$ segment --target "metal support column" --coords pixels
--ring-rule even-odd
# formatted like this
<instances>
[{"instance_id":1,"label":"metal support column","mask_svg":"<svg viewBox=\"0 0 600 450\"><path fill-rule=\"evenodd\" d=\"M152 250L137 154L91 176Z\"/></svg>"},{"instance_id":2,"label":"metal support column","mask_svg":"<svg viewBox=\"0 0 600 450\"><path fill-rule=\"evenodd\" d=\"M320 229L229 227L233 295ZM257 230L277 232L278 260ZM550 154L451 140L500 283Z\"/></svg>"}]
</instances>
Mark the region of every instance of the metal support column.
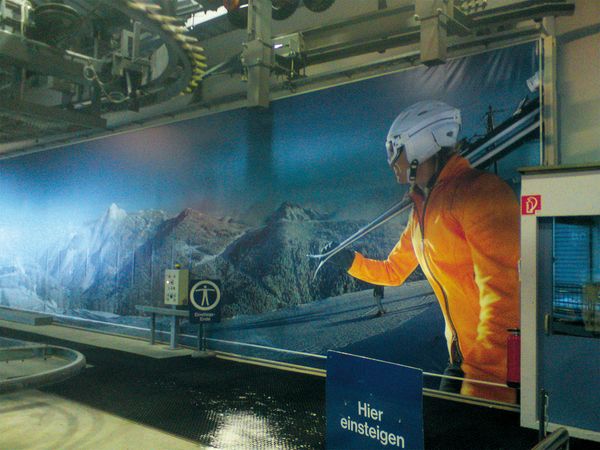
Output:
<instances>
[{"instance_id":1,"label":"metal support column","mask_svg":"<svg viewBox=\"0 0 600 450\"><path fill-rule=\"evenodd\" d=\"M193 358L204 358L213 357L217 354L213 351L207 350L206 343L206 325L201 322L198 324L197 337L197 349L192 355Z\"/></svg>"},{"instance_id":2,"label":"metal support column","mask_svg":"<svg viewBox=\"0 0 600 450\"><path fill-rule=\"evenodd\" d=\"M170 344L170 349L175 349L177 348L179 329L179 317L177 316L171 316L171 323Z\"/></svg>"},{"instance_id":3,"label":"metal support column","mask_svg":"<svg viewBox=\"0 0 600 450\"><path fill-rule=\"evenodd\" d=\"M171 327L170 340L170 344L169 348L172 349L177 349L179 330L179 317L175 315L171 315ZM171 309L176 310L177 306L173 305L172 304Z\"/></svg>"},{"instance_id":4,"label":"metal support column","mask_svg":"<svg viewBox=\"0 0 600 450\"><path fill-rule=\"evenodd\" d=\"M442 20L442 16L453 13L448 10L448 5L452 6L452 2L448 0L416 0L415 7L416 18L420 23L420 44L421 62L426 65L430 66L444 63L447 56L447 30L446 25Z\"/></svg>"},{"instance_id":5,"label":"metal support column","mask_svg":"<svg viewBox=\"0 0 600 450\"><path fill-rule=\"evenodd\" d=\"M541 43L542 47L541 58L542 76L541 81L542 85L541 90L543 110L542 116L543 120L542 134L541 138L543 143L542 152L542 164L551 166L560 164L558 121L557 75L557 57L555 21L555 17L548 17L543 19L543 34Z\"/></svg>"},{"instance_id":6,"label":"metal support column","mask_svg":"<svg viewBox=\"0 0 600 450\"><path fill-rule=\"evenodd\" d=\"M202 352L206 350L205 339L205 332L204 325L201 321L198 326L197 343L197 351Z\"/></svg>"},{"instance_id":7,"label":"metal support column","mask_svg":"<svg viewBox=\"0 0 600 450\"><path fill-rule=\"evenodd\" d=\"M151 331L150 344L153 345L155 344L155 340L156 320L156 313L151 313Z\"/></svg>"},{"instance_id":8,"label":"metal support column","mask_svg":"<svg viewBox=\"0 0 600 450\"><path fill-rule=\"evenodd\" d=\"M269 86L273 55L271 35L271 12L272 10L271 1L267 0L249 0L248 5L248 41L244 46L242 61L246 68L248 77L247 96L248 106L252 106L269 107L270 91Z\"/></svg>"},{"instance_id":9,"label":"metal support column","mask_svg":"<svg viewBox=\"0 0 600 450\"><path fill-rule=\"evenodd\" d=\"M538 440L541 441L546 438L547 420L548 420L547 413L548 396L546 391L541 388L539 396L539 421L538 436Z\"/></svg>"}]
</instances>

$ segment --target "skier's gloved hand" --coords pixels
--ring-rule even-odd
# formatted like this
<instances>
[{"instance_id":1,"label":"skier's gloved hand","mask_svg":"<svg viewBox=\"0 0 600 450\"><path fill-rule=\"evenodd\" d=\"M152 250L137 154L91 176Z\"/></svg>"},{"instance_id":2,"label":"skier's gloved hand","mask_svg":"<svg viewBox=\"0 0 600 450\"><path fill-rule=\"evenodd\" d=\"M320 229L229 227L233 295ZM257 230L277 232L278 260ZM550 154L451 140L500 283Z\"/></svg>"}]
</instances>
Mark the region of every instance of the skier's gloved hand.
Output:
<instances>
[{"instance_id":1,"label":"skier's gloved hand","mask_svg":"<svg viewBox=\"0 0 600 450\"><path fill-rule=\"evenodd\" d=\"M337 253L331 257L328 261L344 270L345 271L349 270L353 263L355 257L355 253L349 249L345 248ZM322 254L326 253L337 247L339 243L331 241L321 251Z\"/></svg>"}]
</instances>

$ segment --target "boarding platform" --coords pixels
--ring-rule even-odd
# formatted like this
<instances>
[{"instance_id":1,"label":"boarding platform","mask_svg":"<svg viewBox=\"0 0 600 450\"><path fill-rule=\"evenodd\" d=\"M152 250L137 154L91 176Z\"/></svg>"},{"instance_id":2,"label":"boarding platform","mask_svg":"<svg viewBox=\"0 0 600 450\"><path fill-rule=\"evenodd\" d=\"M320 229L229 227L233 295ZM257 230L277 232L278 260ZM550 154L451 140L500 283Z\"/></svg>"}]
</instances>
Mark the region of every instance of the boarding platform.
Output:
<instances>
[{"instance_id":1,"label":"boarding platform","mask_svg":"<svg viewBox=\"0 0 600 450\"><path fill-rule=\"evenodd\" d=\"M195 359L190 357L158 358L133 349L158 349L143 340L88 332L96 337L77 335L82 331L54 325L42 334L33 335L45 327L31 327L25 332L26 325L0 322L0 335L10 339L28 334L40 341L51 339L54 344L67 344L77 350L85 350L88 367L78 375L60 383L32 391L4 394L0 408L0 423L11 425L9 432L0 434L7 444L20 442L32 445L26 448L44 448L43 443L52 442L55 448L128 448L119 436L126 435L136 440L136 448L171 449L203 448L212 449L325 449L326 421L326 378L219 359ZM426 449L532 449L538 442L537 432L519 427L519 415L514 412L455 402L426 396L423 401L424 436ZM49 422L28 430L27 436L19 435L18 427L30 422L36 414L46 416ZM58 425L66 414L73 419L73 434L66 435ZM589 450L590 442L571 439L571 450ZM163 346L166 354L175 352ZM193 349L176 350L192 353Z\"/></svg>"},{"instance_id":2,"label":"boarding platform","mask_svg":"<svg viewBox=\"0 0 600 450\"><path fill-rule=\"evenodd\" d=\"M195 350L187 348L170 349L167 345L162 344L150 345L144 339L105 333L74 327L56 324L40 326L14 322L0 319L0 338L4 329L9 333L26 338L37 337L38 340L50 340L54 342L62 341L69 345L78 344L141 356L156 359L168 359L188 356L193 354Z\"/></svg>"},{"instance_id":3,"label":"boarding platform","mask_svg":"<svg viewBox=\"0 0 600 450\"><path fill-rule=\"evenodd\" d=\"M50 325L53 321L53 317L50 315L35 312L23 311L0 307L0 320L4 320L19 323L36 326L40 325Z\"/></svg>"}]
</instances>

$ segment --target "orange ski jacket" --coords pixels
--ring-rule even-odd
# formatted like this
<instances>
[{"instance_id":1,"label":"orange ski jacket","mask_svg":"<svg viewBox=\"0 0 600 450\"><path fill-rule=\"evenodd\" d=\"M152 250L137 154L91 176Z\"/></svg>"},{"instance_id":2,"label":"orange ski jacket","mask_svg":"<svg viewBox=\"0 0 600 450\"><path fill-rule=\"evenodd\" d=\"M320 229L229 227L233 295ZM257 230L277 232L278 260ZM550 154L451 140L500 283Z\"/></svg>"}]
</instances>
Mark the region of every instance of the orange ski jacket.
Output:
<instances>
[{"instance_id":1,"label":"orange ski jacket","mask_svg":"<svg viewBox=\"0 0 600 450\"><path fill-rule=\"evenodd\" d=\"M385 261L369 259L357 252L348 274L371 283L390 286L402 284L419 264L430 283L440 304L445 320L445 334L451 361L460 363L466 378L506 384L508 329L519 327L519 288L518 271L519 249L519 210L516 198L510 187L497 176L473 169L465 158L454 155L443 168L427 198L417 188L410 193L414 201L414 206L405 230ZM514 403L517 395L513 389L470 383L462 383L461 394Z\"/></svg>"}]
</instances>

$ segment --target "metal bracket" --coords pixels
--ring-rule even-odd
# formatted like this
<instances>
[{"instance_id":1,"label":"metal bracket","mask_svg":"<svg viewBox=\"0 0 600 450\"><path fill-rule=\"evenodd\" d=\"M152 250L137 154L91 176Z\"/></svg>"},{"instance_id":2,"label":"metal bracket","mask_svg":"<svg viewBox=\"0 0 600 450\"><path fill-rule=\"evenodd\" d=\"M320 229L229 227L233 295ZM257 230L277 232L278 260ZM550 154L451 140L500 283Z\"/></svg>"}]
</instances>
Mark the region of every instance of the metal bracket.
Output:
<instances>
[{"instance_id":1,"label":"metal bracket","mask_svg":"<svg viewBox=\"0 0 600 450\"><path fill-rule=\"evenodd\" d=\"M441 0L416 0L414 20L420 22L420 42L421 62L426 65L436 65L445 63L447 54L447 30L445 25L440 19L442 8L448 8L448 2Z\"/></svg>"},{"instance_id":2,"label":"metal bracket","mask_svg":"<svg viewBox=\"0 0 600 450\"><path fill-rule=\"evenodd\" d=\"M140 57L140 47L141 25L140 21L135 21L133 25L133 31L126 30L122 30L121 35L120 50L112 55L112 68L111 73L116 76L123 76L128 71L141 72L143 81L146 82L150 75L149 73L151 64L148 59Z\"/></svg>"},{"instance_id":3,"label":"metal bracket","mask_svg":"<svg viewBox=\"0 0 600 450\"><path fill-rule=\"evenodd\" d=\"M453 6L451 15L446 13L442 8L437 8L433 14L423 17L417 14L414 15L414 20L417 22L425 21L429 19L439 19L440 15L446 18L446 22L440 22L440 25L445 26L448 31L452 34L456 34L460 36L466 36L473 33L473 21L459 9Z\"/></svg>"},{"instance_id":4,"label":"metal bracket","mask_svg":"<svg viewBox=\"0 0 600 450\"><path fill-rule=\"evenodd\" d=\"M241 59L243 65L248 68L259 66L265 67L270 69L273 65L273 54L271 45L259 39L255 39L255 40L242 44L243 48Z\"/></svg>"}]
</instances>

